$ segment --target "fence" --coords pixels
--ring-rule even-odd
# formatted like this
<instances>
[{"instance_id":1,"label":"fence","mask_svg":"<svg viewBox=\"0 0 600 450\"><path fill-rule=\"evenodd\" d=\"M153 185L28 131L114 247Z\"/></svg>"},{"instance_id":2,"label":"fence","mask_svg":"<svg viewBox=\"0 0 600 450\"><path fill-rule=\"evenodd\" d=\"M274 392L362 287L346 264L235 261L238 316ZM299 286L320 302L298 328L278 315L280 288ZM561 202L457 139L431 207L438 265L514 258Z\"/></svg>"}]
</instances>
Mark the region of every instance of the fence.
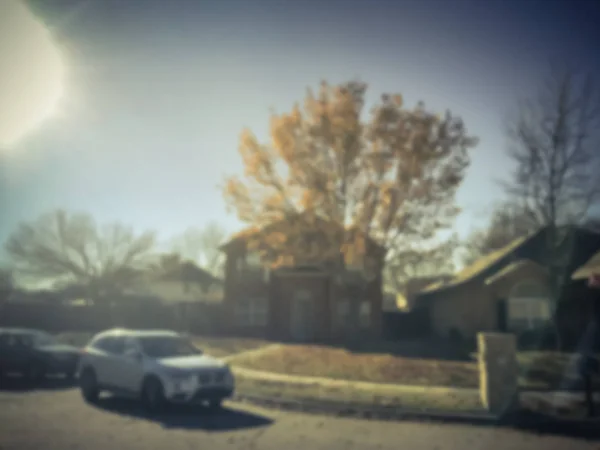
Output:
<instances>
[{"instance_id":1,"label":"fence","mask_svg":"<svg viewBox=\"0 0 600 450\"><path fill-rule=\"evenodd\" d=\"M52 333L67 331L95 332L114 327L121 327L139 329L170 329L183 330L198 334L219 334L221 318L221 305L201 304L181 304L175 305L127 303L112 307L104 305L84 306L70 306L58 304L42 303L6 303L0 306L0 327L19 327L41 329Z\"/></svg>"},{"instance_id":2,"label":"fence","mask_svg":"<svg viewBox=\"0 0 600 450\"><path fill-rule=\"evenodd\" d=\"M382 333L385 339L390 340L397 340L419 338L430 336L430 320L428 311L425 307L409 312L384 312L382 318Z\"/></svg>"}]
</instances>

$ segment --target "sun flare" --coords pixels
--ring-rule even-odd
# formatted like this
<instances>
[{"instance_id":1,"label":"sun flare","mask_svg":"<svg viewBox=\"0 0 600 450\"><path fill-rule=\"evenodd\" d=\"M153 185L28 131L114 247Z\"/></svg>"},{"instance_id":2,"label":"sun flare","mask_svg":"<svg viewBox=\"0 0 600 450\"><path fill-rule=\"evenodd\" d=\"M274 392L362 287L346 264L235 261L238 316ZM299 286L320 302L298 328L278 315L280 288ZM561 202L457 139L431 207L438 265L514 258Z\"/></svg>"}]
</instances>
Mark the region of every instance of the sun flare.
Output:
<instances>
[{"instance_id":1,"label":"sun flare","mask_svg":"<svg viewBox=\"0 0 600 450\"><path fill-rule=\"evenodd\" d=\"M65 67L58 46L54 42L46 26L19 0L2 0L0 4L0 149L11 147L31 131L38 127L47 119L57 112L64 89Z\"/></svg>"}]
</instances>

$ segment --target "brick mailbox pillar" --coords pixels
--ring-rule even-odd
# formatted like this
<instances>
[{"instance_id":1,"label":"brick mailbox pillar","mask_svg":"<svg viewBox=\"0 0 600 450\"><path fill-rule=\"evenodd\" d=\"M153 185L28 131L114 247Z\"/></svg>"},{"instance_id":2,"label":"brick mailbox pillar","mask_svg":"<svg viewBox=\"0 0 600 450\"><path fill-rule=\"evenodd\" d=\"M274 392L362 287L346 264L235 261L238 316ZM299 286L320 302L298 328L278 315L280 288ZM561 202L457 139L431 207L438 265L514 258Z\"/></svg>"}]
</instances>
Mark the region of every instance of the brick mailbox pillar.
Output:
<instances>
[{"instance_id":1,"label":"brick mailbox pillar","mask_svg":"<svg viewBox=\"0 0 600 450\"><path fill-rule=\"evenodd\" d=\"M514 411L518 406L518 366L516 356L516 340L514 335L501 333L478 333L479 372L480 384L480 397L483 405L491 414L502 415Z\"/></svg>"}]
</instances>

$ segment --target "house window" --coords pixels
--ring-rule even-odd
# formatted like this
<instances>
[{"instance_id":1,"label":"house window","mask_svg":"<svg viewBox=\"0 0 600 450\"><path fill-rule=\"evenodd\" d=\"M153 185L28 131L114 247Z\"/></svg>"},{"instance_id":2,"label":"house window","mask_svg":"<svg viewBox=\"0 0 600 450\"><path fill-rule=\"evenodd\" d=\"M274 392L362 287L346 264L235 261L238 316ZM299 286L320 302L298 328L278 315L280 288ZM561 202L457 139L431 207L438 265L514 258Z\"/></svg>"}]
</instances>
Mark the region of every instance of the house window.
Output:
<instances>
[{"instance_id":1,"label":"house window","mask_svg":"<svg viewBox=\"0 0 600 450\"><path fill-rule=\"evenodd\" d=\"M246 255L246 266L249 268L262 268L263 264L262 263L261 257L259 253L255 251L249 251Z\"/></svg>"},{"instance_id":2,"label":"house window","mask_svg":"<svg viewBox=\"0 0 600 450\"><path fill-rule=\"evenodd\" d=\"M335 321L335 325L339 328L347 326L349 322L350 312L350 304L349 300L345 299L341 299L336 302Z\"/></svg>"},{"instance_id":3,"label":"house window","mask_svg":"<svg viewBox=\"0 0 600 450\"><path fill-rule=\"evenodd\" d=\"M548 291L540 284L535 282L527 282L516 285L511 291L508 303L508 316L509 328L513 331L521 331L532 330L543 326L549 323L551 319L551 311L549 295Z\"/></svg>"},{"instance_id":4,"label":"house window","mask_svg":"<svg viewBox=\"0 0 600 450\"><path fill-rule=\"evenodd\" d=\"M250 277L261 277L264 283L268 283L270 279L269 269L265 267L265 265L262 260L260 253L255 251L248 251L245 256L238 259L237 264L237 268L238 272L242 273L251 274Z\"/></svg>"},{"instance_id":5,"label":"house window","mask_svg":"<svg viewBox=\"0 0 600 450\"><path fill-rule=\"evenodd\" d=\"M267 299L263 297L256 297L252 298L239 299L235 309L236 321L237 325L242 326L266 326L268 321L268 306Z\"/></svg>"},{"instance_id":6,"label":"house window","mask_svg":"<svg viewBox=\"0 0 600 450\"><path fill-rule=\"evenodd\" d=\"M359 326L362 328L369 328L371 324L371 304L368 300L360 302L359 317Z\"/></svg>"}]
</instances>

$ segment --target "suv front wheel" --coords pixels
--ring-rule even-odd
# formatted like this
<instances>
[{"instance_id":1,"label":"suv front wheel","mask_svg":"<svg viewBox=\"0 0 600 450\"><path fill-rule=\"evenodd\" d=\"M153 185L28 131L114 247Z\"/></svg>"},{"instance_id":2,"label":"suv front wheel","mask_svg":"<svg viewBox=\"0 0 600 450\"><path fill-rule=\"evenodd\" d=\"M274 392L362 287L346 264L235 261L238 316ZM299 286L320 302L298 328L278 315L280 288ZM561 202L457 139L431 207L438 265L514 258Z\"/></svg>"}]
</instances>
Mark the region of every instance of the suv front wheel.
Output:
<instances>
[{"instance_id":1,"label":"suv front wheel","mask_svg":"<svg viewBox=\"0 0 600 450\"><path fill-rule=\"evenodd\" d=\"M92 368L87 368L81 373L80 380L80 387L82 395L86 401L90 403L94 403L98 400L99 394L99 390L95 373Z\"/></svg>"},{"instance_id":2,"label":"suv front wheel","mask_svg":"<svg viewBox=\"0 0 600 450\"><path fill-rule=\"evenodd\" d=\"M160 411L166 405L165 395L163 386L160 380L153 376L146 378L143 385L141 399L144 406L147 411L153 413Z\"/></svg>"}]
</instances>

